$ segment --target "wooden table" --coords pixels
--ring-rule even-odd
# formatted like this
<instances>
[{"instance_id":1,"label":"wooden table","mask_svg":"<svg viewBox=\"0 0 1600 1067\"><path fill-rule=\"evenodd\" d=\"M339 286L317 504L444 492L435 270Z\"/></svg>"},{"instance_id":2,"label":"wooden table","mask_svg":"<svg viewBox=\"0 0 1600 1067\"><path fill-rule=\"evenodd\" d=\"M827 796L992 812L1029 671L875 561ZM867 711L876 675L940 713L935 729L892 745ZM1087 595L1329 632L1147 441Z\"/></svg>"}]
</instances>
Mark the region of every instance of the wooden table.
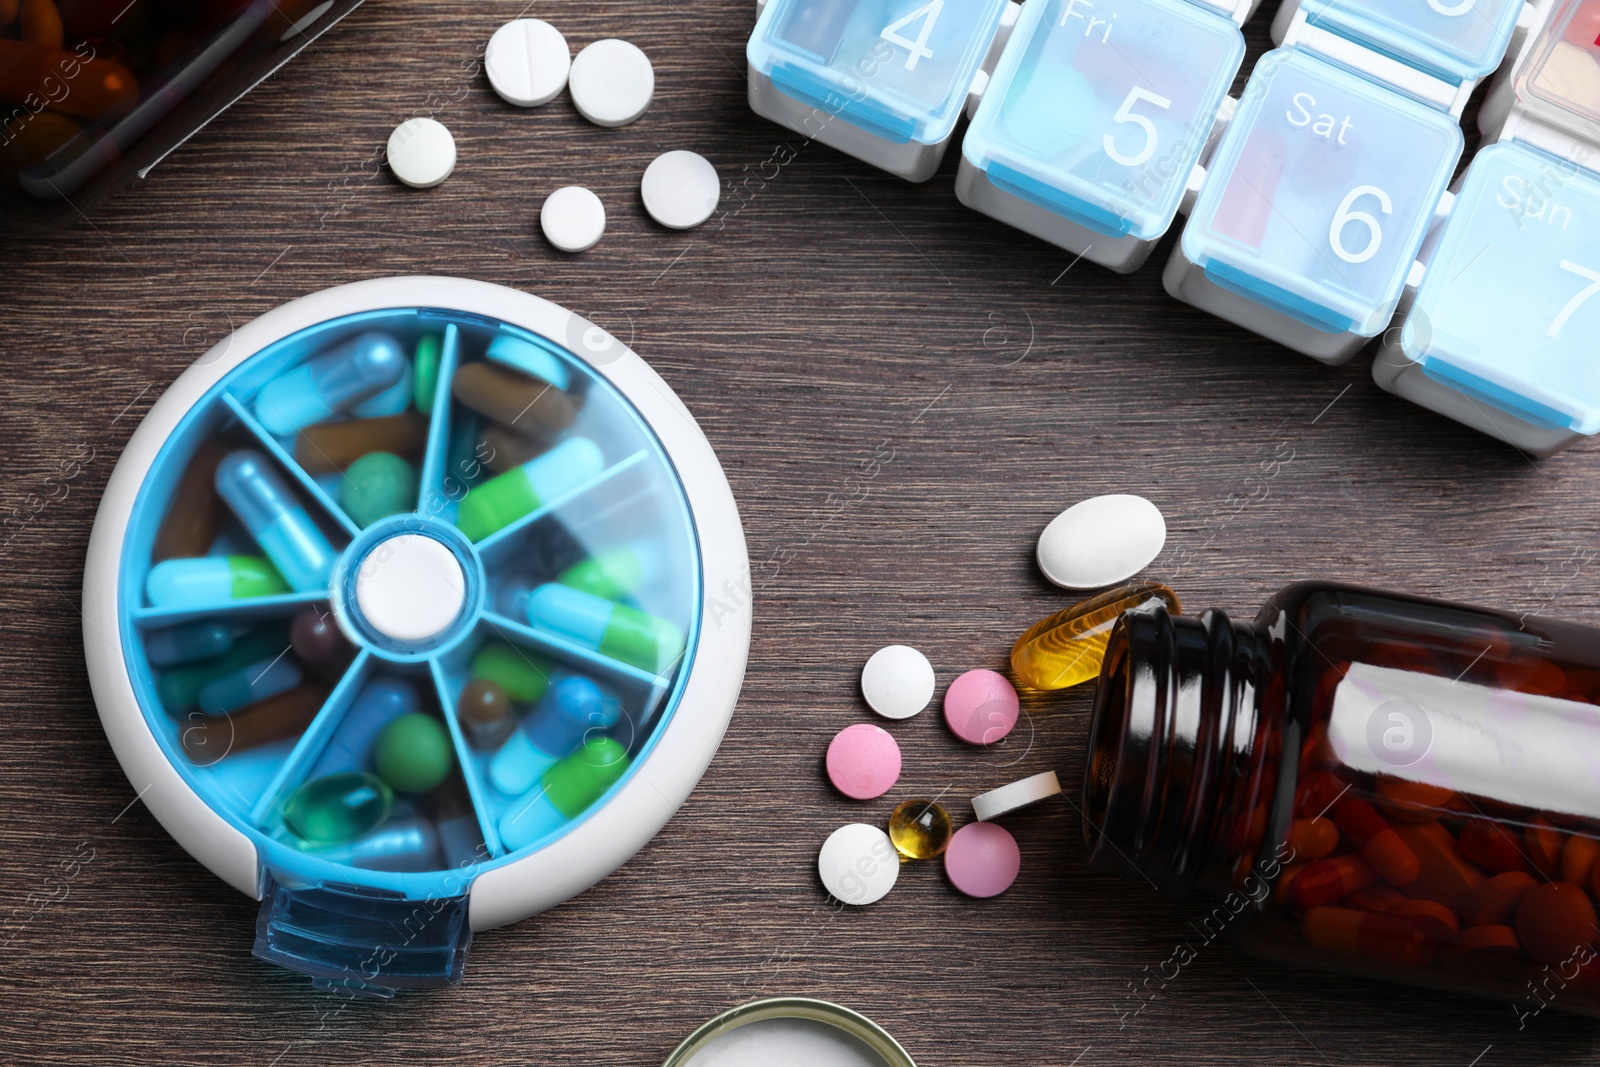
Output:
<instances>
[{"instance_id":1,"label":"wooden table","mask_svg":"<svg viewBox=\"0 0 1600 1067\"><path fill-rule=\"evenodd\" d=\"M62 490L45 480L76 455L82 471L4 546L0 778L0 1064L655 1064L706 1016L752 998L789 993L838 1000L879 1020L927 1067L1143 1064L1501 1065L1594 1062L1600 1028L1549 1010L1519 1031L1512 1007L1256 963L1219 940L1138 1012L1134 993L1209 908L1084 870L1077 818L1065 800L1012 820L1025 860L1017 887L987 903L959 897L935 866L908 867L890 898L861 912L831 908L813 873L818 844L843 821L883 821L898 796L939 795L962 817L974 793L1048 767L1077 782L1090 693L1028 699L1026 724L992 752L963 747L931 712L896 728L907 770L891 798L847 802L824 785L820 755L835 730L867 718L856 677L870 651L897 640L922 647L945 682L972 666L1002 667L1016 634L1066 601L1033 566L1035 536L1066 504L1107 491L1141 492L1165 509L1171 537L1151 573L1169 578L1190 605L1247 614L1291 579L1329 577L1594 622L1600 448L1540 463L1377 390L1366 357L1334 371L1169 300L1158 282L1166 247L1135 277L1112 275L964 209L953 196L954 153L933 182L913 187L760 120L746 106L743 47L755 14L745 0L538 3L575 46L616 34L642 45L657 66L657 99L641 122L619 131L588 126L564 99L530 112L501 104L478 71L482 43L521 3L374 0L89 220L53 236L3 246L3 513ZM293 297L358 278L407 273L460 274L525 289L585 313L622 336L663 374L702 423L734 484L757 569L755 636L744 694L720 753L687 805L652 844L608 881L548 915L478 937L462 988L351 1006L249 956L256 908L183 853L137 802L105 742L85 684L78 606L82 563L98 497L130 431L175 376L228 330ZM700 150L736 187L720 220L687 234L648 221L636 191L645 164L672 147ZM432 192L401 188L378 163L389 130L411 114L434 114L454 131L461 155L456 174ZM582 257L557 254L537 235L537 207L548 191L573 182L594 188L611 212L605 240ZM1252 27L1252 57L1267 48L1263 15Z\"/></svg>"}]
</instances>

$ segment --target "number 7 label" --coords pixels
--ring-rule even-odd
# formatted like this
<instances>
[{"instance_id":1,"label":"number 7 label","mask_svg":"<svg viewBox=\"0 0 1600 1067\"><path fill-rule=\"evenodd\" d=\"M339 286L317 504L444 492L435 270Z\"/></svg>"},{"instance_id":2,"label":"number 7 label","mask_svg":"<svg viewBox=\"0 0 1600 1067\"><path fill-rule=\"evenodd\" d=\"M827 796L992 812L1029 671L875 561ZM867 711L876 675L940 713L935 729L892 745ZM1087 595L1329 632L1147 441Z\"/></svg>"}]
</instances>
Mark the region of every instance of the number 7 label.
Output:
<instances>
[{"instance_id":1,"label":"number 7 label","mask_svg":"<svg viewBox=\"0 0 1600 1067\"><path fill-rule=\"evenodd\" d=\"M1557 339L1571 317L1590 299L1600 292L1600 273L1570 260L1563 260L1560 265L1562 270L1574 274L1593 283L1581 291L1565 306L1552 323L1547 332L1548 337Z\"/></svg>"}]
</instances>

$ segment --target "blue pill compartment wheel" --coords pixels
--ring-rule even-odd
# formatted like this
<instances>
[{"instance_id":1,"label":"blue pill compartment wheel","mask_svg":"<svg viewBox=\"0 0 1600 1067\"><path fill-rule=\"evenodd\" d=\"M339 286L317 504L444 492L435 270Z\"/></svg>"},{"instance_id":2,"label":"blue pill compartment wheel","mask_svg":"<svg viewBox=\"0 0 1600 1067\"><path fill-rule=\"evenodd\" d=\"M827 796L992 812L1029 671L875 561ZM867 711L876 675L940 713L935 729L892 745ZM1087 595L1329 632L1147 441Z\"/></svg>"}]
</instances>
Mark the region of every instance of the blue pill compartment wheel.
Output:
<instances>
[{"instance_id":1,"label":"blue pill compartment wheel","mask_svg":"<svg viewBox=\"0 0 1600 1067\"><path fill-rule=\"evenodd\" d=\"M188 851L234 888L262 901L255 954L311 975L318 985L370 996L459 981L470 936L558 905L614 870L659 831L708 766L737 701L750 641L749 563L735 503L710 444L668 386L624 344L583 318L526 293L459 278L402 277L365 281L309 295L264 315L226 337L174 383L135 432L107 486L91 538L84 583L85 655L101 721L136 794ZM423 903L428 921L402 945L392 936ZM461 526L463 511L496 516L494 530ZM492 774L503 748L522 776Z\"/></svg>"}]
</instances>

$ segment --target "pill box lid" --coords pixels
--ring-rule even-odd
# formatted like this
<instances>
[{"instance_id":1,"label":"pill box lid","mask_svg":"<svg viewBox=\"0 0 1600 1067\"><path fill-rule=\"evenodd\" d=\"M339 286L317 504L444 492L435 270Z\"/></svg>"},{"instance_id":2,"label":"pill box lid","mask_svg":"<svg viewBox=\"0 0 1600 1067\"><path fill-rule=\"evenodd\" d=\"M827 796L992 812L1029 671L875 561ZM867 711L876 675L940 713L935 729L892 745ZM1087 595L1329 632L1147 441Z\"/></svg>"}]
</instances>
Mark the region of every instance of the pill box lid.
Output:
<instances>
[{"instance_id":1,"label":"pill box lid","mask_svg":"<svg viewBox=\"0 0 1600 1067\"><path fill-rule=\"evenodd\" d=\"M1167 231L1176 215L1190 173L1205 144L1213 119L1245 55L1244 37L1232 19L1187 0L1144 0L1115 26L1115 44L1095 82L1079 70L1078 50L1102 42L1086 37L1078 23L1064 24L1071 8L1068 0L1040 0L1026 5L962 142L963 157L1003 190L1105 236L1153 240ZM1158 147L1145 162L1126 167L1110 158L1102 139L1125 132L1136 147L1140 133L1130 122L1149 121ZM1194 101L1167 101L1193 117L1187 123L1170 118L1172 107L1162 108L1153 98L1165 99L1189 72L1203 72L1201 82L1189 85ZM1142 97L1128 95L1130 83L1143 91Z\"/></svg>"},{"instance_id":2,"label":"pill box lid","mask_svg":"<svg viewBox=\"0 0 1600 1067\"><path fill-rule=\"evenodd\" d=\"M751 1002L722 1013L707 1021L676 1047L662 1067L740 1067L748 1063L760 1063L767 1067L916 1067L910 1055L884 1029L861 1014L827 1001L797 997L778 997Z\"/></svg>"},{"instance_id":3,"label":"pill box lid","mask_svg":"<svg viewBox=\"0 0 1600 1067\"><path fill-rule=\"evenodd\" d=\"M1290 48L1271 51L1257 63L1235 115L1208 169L1207 179L1182 238L1182 252L1217 284L1325 332L1373 337L1389 325L1414 259L1465 145L1461 128L1451 117L1301 49ZM1261 217L1259 236L1233 216L1241 203ZM1352 121L1343 149L1333 151L1344 119ZM1262 189L1263 176L1276 166L1273 190ZM1337 234L1343 254L1333 246Z\"/></svg>"},{"instance_id":4,"label":"pill box lid","mask_svg":"<svg viewBox=\"0 0 1600 1067\"><path fill-rule=\"evenodd\" d=\"M1519 103L1540 119L1600 147L1600 0L1568 0L1553 7L1540 33L1528 49L1526 59L1519 67L1513 84Z\"/></svg>"},{"instance_id":5,"label":"pill box lid","mask_svg":"<svg viewBox=\"0 0 1600 1067\"><path fill-rule=\"evenodd\" d=\"M1393 0L1301 0L1308 24L1343 36L1444 79L1458 83L1482 78L1500 66L1525 0L1415 0L1400 5Z\"/></svg>"},{"instance_id":6,"label":"pill box lid","mask_svg":"<svg viewBox=\"0 0 1600 1067\"><path fill-rule=\"evenodd\" d=\"M1429 269L1401 332L1402 351L1431 377L1533 423L1589 434L1600 432L1600 363L1593 340L1600 329L1600 257L1572 233L1600 231L1600 177L1558 157L1516 142L1501 142L1481 150L1468 171Z\"/></svg>"},{"instance_id":7,"label":"pill box lid","mask_svg":"<svg viewBox=\"0 0 1600 1067\"><path fill-rule=\"evenodd\" d=\"M816 109L818 123L842 119L891 143L939 144L952 134L975 77L996 34L1008 0L768 0L746 47L751 70L769 78L783 93Z\"/></svg>"}]
</instances>

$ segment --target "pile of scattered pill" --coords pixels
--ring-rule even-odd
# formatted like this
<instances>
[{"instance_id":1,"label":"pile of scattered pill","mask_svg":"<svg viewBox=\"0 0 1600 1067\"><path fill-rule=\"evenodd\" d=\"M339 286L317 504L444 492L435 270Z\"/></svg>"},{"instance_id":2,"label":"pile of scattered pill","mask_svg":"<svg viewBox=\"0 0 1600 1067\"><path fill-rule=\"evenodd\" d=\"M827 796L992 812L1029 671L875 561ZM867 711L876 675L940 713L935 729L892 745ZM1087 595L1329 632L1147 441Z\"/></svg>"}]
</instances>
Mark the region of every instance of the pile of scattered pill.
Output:
<instances>
[{"instance_id":1,"label":"pile of scattered pill","mask_svg":"<svg viewBox=\"0 0 1600 1067\"><path fill-rule=\"evenodd\" d=\"M1007 830L990 822L971 823L956 830L948 812L933 799L915 798L900 802L889 817L887 832L865 823L853 823L834 831L819 854L818 869L827 892L846 904L865 905L881 899L896 884L900 863L942 858L949 881L970 897L995 897L1011 886L1020 871L1020 851ZM887 794L899 780L903 761L898 744L886 729L873 723L858 723L843 728L829 744L824 765L831 783L844 795L855 800L872 800ZM985 747L1001 741L1017 723L1021 706L1016 691L1002 674L981 668L963 673L947 689L943 703L945 722L959 739ZM869 707L884 719L899 721L915 717L931 703L937 686L934 668L923 653L906 645L891 645L874 652L863 669L860 688ZM1061 792L1056 775L1052 770L973 798L978 820L994 819Z\"/></svg>"},{"instance_id":2,"label":"pile of scattered pill","mask_svg":"<svg viewBox=\"0 0 1600 1067\"><path fill-rule=\"evenodd\" d=\"M1180 611L1176 593L1157 581L1126 584L1159 555L1166 541L1166 522L1156 505L1139 496L1120 494L1090 498L1069 508L1047 525L1037 544L1038 567L1052 583L1071 590L1116 587L1041 620L1017 641L1011 653L1012 674L1027 687L1053 691L1097 677L1112 627L1122 612L1155 602ZM845 904L864 905L880 900L895 886L901 863L943 857L947 879L964 895L981 898L997 896L1012 886L1020 871L1020 849L1011 834L994 820L1062 793L1056 771L1044 771L971 798L976 820L956 829L947 811L933 800L916 798L901 802L890 815L887 832L865 823L852 823L831 834L818 857L819 873L827 891ZM825 764L830 781L842 794L858 801L885 796L898 782L903 764L899 745L887 729L869 722L843 728L829 744ZM997 671L976 668L957 677L945 691L944 721L955 736L972 745L992 746L1007 736L1019 720L1020 701L1013 683ZM936 672L925 655L906 645L889 645L872 654L862 671L861 690L868 706L885 720L908 720L927 708L936 690Z\"/></svg>"},{"instance_id":3,"label":"pile of scattered pill","mask_svg":"<svg viewBox=\"0 0 1600 1067\"><path fill-rule=\"evenodd\" d=\"M631 124L645 113L654 95L654 69L647 55L634 44L613 37L592 42L572 58L567 40L552 24L536 18L517 18L503 25L492 35L484 53L484 69L491 87L506 103L525 108L543 106L568 89L575 108L589 123L615 129ZM721 183L714 166L702 156L684 149L664 152L647 167L641 180L641 197L649 215L663 227L680 231L697 227L711 217L720 199ZM431 188L443 182L453 171L458 157L454 138L445 126L433 118L416 117L399 124L387 141L389 168L400 182L416 188ZM597 194L583 186L566 186L551 192L541 207L539 221L544 237L558 250L574 254L592 248L604 234L607 213Z\"/></svg>"}]
</instances>

